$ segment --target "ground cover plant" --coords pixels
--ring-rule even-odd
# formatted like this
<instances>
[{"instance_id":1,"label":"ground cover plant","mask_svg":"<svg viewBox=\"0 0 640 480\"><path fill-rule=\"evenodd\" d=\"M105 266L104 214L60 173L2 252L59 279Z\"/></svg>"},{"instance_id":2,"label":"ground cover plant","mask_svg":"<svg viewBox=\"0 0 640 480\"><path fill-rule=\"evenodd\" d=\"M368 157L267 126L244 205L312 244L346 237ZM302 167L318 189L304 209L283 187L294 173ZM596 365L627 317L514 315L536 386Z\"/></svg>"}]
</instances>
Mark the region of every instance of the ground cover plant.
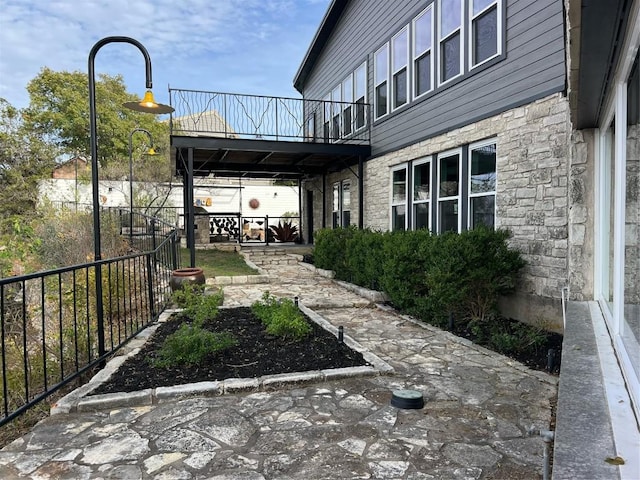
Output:
<instances>
[{"instance_id":1,"label":"ground cover plant","mask_svg":"<svg viewBox=\"0 0 640 480\"><path fill-rule=\"evenodd\" d=\"M330 333L302 314L291 300L278 299L266 292L262 299L250 307L218 308L222 299L221 294L204 295L195 288L177 294L176 301L186 307L181 313L161 325L135 356L127 360L109 380L91 393L96 394L137 391L142 389L232 378L255 378L265 375L367 365L361 354L352 350ZM217 302L216 314L211 306ZM205 309L209 315L201 314Z\"/></svg>"}]
</instances>

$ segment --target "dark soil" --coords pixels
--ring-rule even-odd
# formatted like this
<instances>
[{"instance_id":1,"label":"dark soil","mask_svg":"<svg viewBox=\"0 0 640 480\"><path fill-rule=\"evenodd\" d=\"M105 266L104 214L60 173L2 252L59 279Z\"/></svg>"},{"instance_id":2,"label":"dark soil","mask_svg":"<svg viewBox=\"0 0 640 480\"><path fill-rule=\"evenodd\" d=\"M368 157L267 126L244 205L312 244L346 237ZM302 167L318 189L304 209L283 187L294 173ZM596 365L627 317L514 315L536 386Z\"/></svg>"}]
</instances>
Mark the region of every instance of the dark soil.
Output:
<instances>
[{"instance_id":1,"label":"dark soil","mask_svg":"<svg viewBox=\"0 0 640 480\"><path fill-rule=\"evenodd\" d=\"M239 344L224 351L209 355L202 364L171 367L151 366L165 338L177 330L186 319L178 315L160 326L146 342L139 353L126 361L110 379L91 393L100 394L119 392L130 392L150 388L233 378L246 378L274 374L368 365L360 353L352 350L330 333L307 318L313 329L311 335L303 341L292 342L267 334L263 325L247 307L220 309L216 319L204 323L203 328L218 332L229 331L236 339Z\"/></svg>"}]
</instances>

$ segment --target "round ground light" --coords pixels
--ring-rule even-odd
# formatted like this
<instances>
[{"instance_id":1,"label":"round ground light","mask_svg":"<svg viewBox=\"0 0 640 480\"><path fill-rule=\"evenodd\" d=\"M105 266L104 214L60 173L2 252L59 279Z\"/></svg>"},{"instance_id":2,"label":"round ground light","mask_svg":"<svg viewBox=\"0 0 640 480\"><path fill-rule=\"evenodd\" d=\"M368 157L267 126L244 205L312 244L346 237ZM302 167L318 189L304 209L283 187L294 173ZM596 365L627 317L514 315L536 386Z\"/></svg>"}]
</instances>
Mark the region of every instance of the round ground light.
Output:
<instances>
[{"instance_id":1,"label":"round ground light","mask_svg":"<svg viewBox=\"0 0 640 480\"><path fill-rule=\"evenodd\" d=\"M391 404L392 406L403 409L418 409L423 408L424 404L423 394L421 392L414 390L395 390L392 395Z\"/></svg>"}]
</instances>

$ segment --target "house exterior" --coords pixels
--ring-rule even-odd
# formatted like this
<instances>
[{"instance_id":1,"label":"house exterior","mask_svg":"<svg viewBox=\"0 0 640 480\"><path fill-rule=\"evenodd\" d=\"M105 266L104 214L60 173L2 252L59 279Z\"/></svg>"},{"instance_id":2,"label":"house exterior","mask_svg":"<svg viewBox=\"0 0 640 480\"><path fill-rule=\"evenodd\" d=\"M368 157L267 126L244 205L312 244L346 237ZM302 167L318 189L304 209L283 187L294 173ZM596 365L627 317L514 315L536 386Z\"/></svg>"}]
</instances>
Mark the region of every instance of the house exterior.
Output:
<instances>
[{"instance_id":1,"label":"house exterior","mask_svg":"<svg viewBox=\"0 0 640 480\"><path fill-rule=\"evenodd\" d=\"M354 225L387 231L426 228L435 233L462 231L483 224L512 231L512 242L528 262L516 295L501 305L504 314L564 331L566 339L588 334L595 350L584 348L583 368L573 377L578 384L561 386L561 392L579 391L581 385L603 397L602 415L583 398L559 399L559 422L597 431L597 421L583 426L577 417L606 420L596 435L612 435L607 444L628 452L626 466L612 476L593 460L593 448L584 448L581 467L594 477L568 476L576 464L558 470L558 478L637 478L640 387L640 80L638 72L640 35L640 0L622 0L333 0L294 78L294 85L305 99L324 99L329 107L308 116L306 133L317 141L340 143L364 128L370 128L371 154L357 172L348 167L322 175L308 176L301 182L303 222L311 218L315 228ZM566 404L584 405L580 414L567 414ZM358 105L371 104L369 117Z\"/></svg>"}]
</instances>

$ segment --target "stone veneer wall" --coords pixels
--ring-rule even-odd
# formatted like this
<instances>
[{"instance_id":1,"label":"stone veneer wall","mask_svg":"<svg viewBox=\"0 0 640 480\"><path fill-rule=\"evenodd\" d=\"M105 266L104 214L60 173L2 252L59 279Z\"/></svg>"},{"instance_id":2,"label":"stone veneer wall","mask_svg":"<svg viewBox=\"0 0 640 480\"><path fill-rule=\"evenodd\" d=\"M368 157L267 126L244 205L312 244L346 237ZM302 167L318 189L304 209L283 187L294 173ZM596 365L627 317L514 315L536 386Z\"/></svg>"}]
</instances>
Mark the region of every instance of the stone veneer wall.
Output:
<instances>
[{"instance_id":1,"label":"stone veneer wall","mask_svg":"<svg viewBox=\"0 0 640 480\"><path fill-rule=\"evenodd\" d=\"M626 170L625 199L625 262L624 295L626 305L640 305L640 125L636 124L627 127ZM634 322L640 332L640 320L637 316L633 320L629 314L627 319L629 323Z\"/></svg>"},{"instance_id":2,"label":"stone veneer wall","mask_svg":"<svg viewBox=\"0 0 640 480\"><path fill-rule=\"evenodd\" d=\"M561 94L556 94L367 161L364 166L364 227L380 230L389 230L390 198L390 167L489 138L496 137L497 157L496 227L512 231L512 245L520 250L527 262L516 294L502 301L500 306L503 314L525 321L543 324L558 331L562 330L561 296L563 288L569 287L572 298L587 299L593 296L593 204L594 181L593 172L592 131L571 131L568 100ZM331 189L334 182L352 177L352 223L357 225L357 180L348 169L327 177L326 211L328 228L331 224ZM320 228L321 202L314 196L314 227ZM303 189L314 189L314 195L322 190L321 178L303 183Z\"/></svg>"},{"instance_id":3,"label":"stone veneer wall","mask_svg":"<svg viewBox=\"0 0 640 480\"><path fill-rule=\"evenodd\" d=\"M332 227L332 211L333 183L351 180L350 199L351 203L350 210L350 221L352 225L358 225L359 215L359 194L358 179L355 173L356 166L353 172L348 169L333 174L327 175L325 184L327 189L324 196L326 214L325 223L327 228ZM306 221L306 192L309 190L313 191L313 207L314 231L322 228L322 204L323 200L322 181L322 177L316 177L309 180L303 181L301 187L301 194L303 195L302 216L303 223ZM306 234L306 226L303 224L303 232Z\"/></svg>"}]
</instances>

